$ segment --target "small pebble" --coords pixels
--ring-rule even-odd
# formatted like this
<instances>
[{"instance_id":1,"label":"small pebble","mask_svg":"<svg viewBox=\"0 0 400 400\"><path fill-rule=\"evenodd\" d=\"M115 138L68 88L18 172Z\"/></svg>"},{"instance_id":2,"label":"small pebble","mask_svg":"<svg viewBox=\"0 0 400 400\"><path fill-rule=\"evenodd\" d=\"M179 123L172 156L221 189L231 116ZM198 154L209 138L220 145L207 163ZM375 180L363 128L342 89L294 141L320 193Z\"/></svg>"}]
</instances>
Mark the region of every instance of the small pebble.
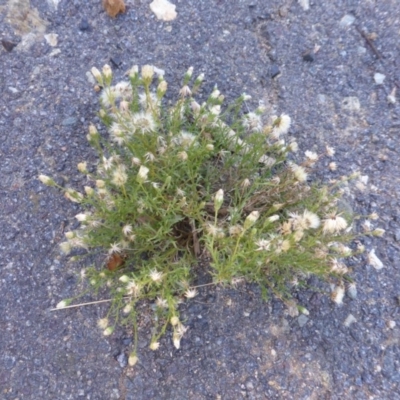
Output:
<instances>
[{"instance_id":1,"label":"small pebble","mask_svg":"<svg viewBox=\"0 0 400 400\"><path fill-rule=\"evenodd\" d=\"M122 63L122 59L118 56L112 56L110 59L111 62L115 68L118 68Z\"/></svg>"},{"instance_id":2,"label":"small pebble","mask_svg":"<svg viewBox=\"0 0 400 400\"><path fill-rule=\"evenodd\" d=\"M128 363L126 355L124 353L120 353L117 357L117 360L121 368L125 368L127 365L127 361Z\"/></svg>"},{"instance_id":3,"label":"small pebble","mask_svg":"<svg viewBox=\"0 0 400 400\"><path fill-rule=\"evenodd\" d=\"M271 78L273 79L279 75L280 75L281 72L279 68L276 64L273 64L270 69Z\"/></svg>"},{"instance_id":4,"label":"small pebble","mask_svg":"<svg viewBox=\"0 0 400 400\"><path fill-rule=\"evenodd\" d=\"M396 325L396 322L392 320L391 320L387 322L387 325L389 329L394 329Z\"/></svg>"},{"instance_id":5,"label":"small pebble","mask_svg":"<svg viewBox=\"0 0 400 400\"><path fill-rule=\"evenodd\" d=\"M69 117L62 120L61 124L64 126L68 126L73 125L77 122L77 118L75 117Z\"/></svg>"},{"instance_id":6,"label":"small pebble","mask_svg":"<svg viewBox=\"0 0 400 400\"><path fill-rule=\"evenodd\" d=\"M311 51L307 51L307 52L303 54L303 60L307 62L313 62L314 60L314 55Z\"/></svg>"},{"instance_id":7,"label":"small pebble","mask_svg":"<svg viewBox=\"0 0 400 400\"><path fill-rule=\"evenodd\" d=\"M358 98L354 96L349 96L351 97L345 97L342 101L342 108L351 111L356 111L360 110L360 103Z\"/></svg>"},{"instance_id":8,"label":"small pebble","mask_svg":"<svg viewBox=\"0 0 400 400\"><path fill-rule=\"evenodd\" d=\"M347 27L353 24L355 20L355 17L353 15L349 14L346 14L340 21L340 26L343 27Z\"/></svg>"},{"instance_id":9,"label":"small pebble","mask_svg":"<svg viewBox=\"0 0 400 400\"><path fill-rule=\"evenodd\" d=\"M6 50L6 51L11 52L17 44L17 43L12 42L4 39L2 39L1 42L3 46Z\"/></svg>"},{"instance_id":10,"label":"small pebble","mask_svg":"<svg viewBox=\"0 0 400 400\"><path fill-rule=\"evenodd\" d=\"M90 30L90 26L88 20L86 18L82 18L82 19L79 24L78 27L79 30L82 31L88 31Z\"/></svg>"},{"instance_id":11,"label":"small pebble","mask_svg":"<svg viewBox=\"0 0 400 400\"><path fill-rule=\"evenodd\" d=\"M306 315L303 314L301 315L297 318L299 326L301 327L305 326L309 319Z\"/></svg>"},{"instance_id":12,"label":"small pebble","mask_svg":"<svg viewBox=\"0 0 400 400\"><path fill-rule=\"evenodd\" d=\"M355 317L351 314L349 314L345 320L344 322L344 326L348 327L352 324L357 321Z\"/></svg>"},{"instance_id":13,"label":"small pebble","mask_svg":"<svg viewBox=\"0 0 400 400\"><path fill-rule=\"evenodd\" d=\"M386 77L384 74L379 73L375 73L374 75L374 79L376 84L379 85L383 84L384 81Z\"/></svg>"}]
</instances>

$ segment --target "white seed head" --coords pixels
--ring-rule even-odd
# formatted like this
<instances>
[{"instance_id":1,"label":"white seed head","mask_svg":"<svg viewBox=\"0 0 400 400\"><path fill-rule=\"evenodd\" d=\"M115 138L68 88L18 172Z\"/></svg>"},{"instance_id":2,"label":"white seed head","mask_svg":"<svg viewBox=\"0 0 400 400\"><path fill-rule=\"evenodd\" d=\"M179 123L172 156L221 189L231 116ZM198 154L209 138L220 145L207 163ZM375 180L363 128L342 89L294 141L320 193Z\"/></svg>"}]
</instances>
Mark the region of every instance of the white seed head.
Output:
<instances>
[{"instance_id":1,"label":"white seed head","mask_svg":"<svg viewBox=\"0 0 400 400\"><path fill-rule=\"evenodd\" d=\"M196 289L194 288L192 289L187 289L184 295L185 295L185 297L189 299L190 298L194 298L198 293Z\"/></svg>"},{"instance_id":2,"label":"white seed head","mask_svg":"<svg viewBox=\"0 0 400 400\"><path fill-rule=\"evenodd\" d=\"M149 169L143 165L141 165L137 176L137 181L140 183L144 183L148 177Z\"/></svg>"},{"instance_id":3,"label":"white seed head","mask_svg":"<svg viewBox=\"0 0 400 400\"><path fill-rule=\"evenodd\" d=\"M104 329L103 330L107 328L109 324L109 322L108 318L103 318L98 320L97 325L100 329Z\"/></svg>"},{"instance_id":4,"label":"white seed head","mask_svg":"<svg viewBox=\"0 0 400 400\"><path fill-rule=\"evenodd\" d=\"M152 341L149 347L150 349L154 351L158 349L160 345L160 343L156 341L153 342Z\"/></svg>"},{"instance_id":5,"label":"white seed head","mask_svg":"<svg viewBox=\"0 0 400 400\"><path fill-rule=\"evenodd\" d=\"M133 367L138 362L138 358L136 354L135 353L131 353L129 356L128 361L129 366Z\"/></svg>"}]
</instances>

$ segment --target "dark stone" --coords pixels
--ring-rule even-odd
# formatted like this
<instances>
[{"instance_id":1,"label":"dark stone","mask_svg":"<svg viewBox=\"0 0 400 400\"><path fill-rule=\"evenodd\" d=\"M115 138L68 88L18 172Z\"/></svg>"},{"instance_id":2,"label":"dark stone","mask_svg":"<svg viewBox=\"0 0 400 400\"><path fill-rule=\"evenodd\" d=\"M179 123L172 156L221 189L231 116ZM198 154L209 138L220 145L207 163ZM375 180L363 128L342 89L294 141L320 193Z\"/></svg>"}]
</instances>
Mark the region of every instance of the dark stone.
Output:
<instances>
[{"instance_id":1,"label":"dark stone","mask_svg":"<svg viewBox=\"0 0 400 400\"><path fill-rule=\"evenodd\" d=\"M273 79L278 76L281 72L279 68L276 64L273 64L270 69L271 78Z\"/></svg>"},{"instance_id":2,"label":"dark stone","mask_svg":"<svg viewBox=\"0 0 400 400\"><path fill-rule=\"evenodd\" d=\"M122 61L120 57L118 56L112 56L110 59L111 62L115 68L121 67L120 66L122 63Z\"/></svg>"},{"instance_id":3,"label":"dark stone","mask_svg":"<svg viewBox=\"0 0 400 400\"><path fill-rule=\"evenodd\" d=\"M304 53L303 56L303 60L307 62L313 62L314 60L314 55L313 53L309 51L309 52Z\"/></svg>"},{"instance_id":4,"label":"dark stone","mask_svg":"<svg viewBox=\"0 0 400 400\"><path fill-rule=\"evenodd\" d=\"M4 39L2 39L1 42L4 48L9 52L10 52L15 48L13 47L17 46L17 43L12 42Z\"/></svg>"},{"instance_id":5,"label":"dark stone","mask_svg":"<svg viewBox=\"0 0 400 400\"><path fill-rule=\"evenodd\" d=\"M80 22L78 26L78 29L81 31L89 31L91 28L89 23L87 19L84 16Z\"/></svg>"}]
</instances>

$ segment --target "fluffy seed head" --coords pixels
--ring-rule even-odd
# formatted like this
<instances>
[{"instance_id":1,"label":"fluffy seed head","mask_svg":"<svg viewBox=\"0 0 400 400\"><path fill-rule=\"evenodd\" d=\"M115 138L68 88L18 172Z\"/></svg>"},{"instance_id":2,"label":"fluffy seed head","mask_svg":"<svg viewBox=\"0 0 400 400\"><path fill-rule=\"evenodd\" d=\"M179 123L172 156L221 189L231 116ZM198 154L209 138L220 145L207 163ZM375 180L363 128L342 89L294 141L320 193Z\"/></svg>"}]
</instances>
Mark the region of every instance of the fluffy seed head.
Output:
<instances>
[{"instance_id":1,"label":"fluffy seed head","mask_svg":"<svg viewBox=\"0 0 400 400\"><path fill-rule=\"evenodd\" d=\"M323 233L326 234L334 234L339 232L347 228L348 225L346 220L342 217L338 215L333 215L322 221L324 222L323 223Z\"/></svg>"}]
</instances>

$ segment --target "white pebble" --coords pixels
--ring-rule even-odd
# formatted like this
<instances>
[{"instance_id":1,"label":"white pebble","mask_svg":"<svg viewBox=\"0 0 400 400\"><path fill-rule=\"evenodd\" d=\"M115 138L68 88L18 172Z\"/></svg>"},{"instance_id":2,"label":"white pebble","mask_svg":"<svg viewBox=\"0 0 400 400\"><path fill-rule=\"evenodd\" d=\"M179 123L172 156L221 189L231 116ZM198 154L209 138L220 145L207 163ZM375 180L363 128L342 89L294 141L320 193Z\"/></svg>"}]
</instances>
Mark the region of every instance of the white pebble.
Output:
<instances>
[{"instance_id":1,"label":"white pebble","mask_svg":"<svg viewBox=\"0 0 400 400\"><path fill-rule=\"evenodd\" d=\"M388 328L393 329L395 328L396 324L396 322L392 320L388 321L387 324Z\"/></svg>"},{"instance_id":2,"label":"white pebble","mask_svg":"<svg viewBox=\"0 0 400 400\"><path fill-rule=\"evenodd\" d=\"M351 314L349 314L345 320L344 323L345 326L348 327L353 323L357 321L355 317Z\"/></svg>"},{"instance_id":3,"label":"white pebble","mask_svg":"<svg viewBox=\"0 0 400 400\"><path fill-rule=\"evenodd\" d=\"M353 24L355 20L355 17L353 15L349 14L347 14L341 19L340 24L341 27L347 27Z\"/></svg>"},{"instance_id":4,"label":"white pebble","mask_svg":"<svg viewBox=\"0 0 400 400\"><path fill-rule=\"evenodd\" d=\"M384 81L386 77L384 74L379 73L375 73L374 75L374 79L376 84L379 85L383 84Z\"/></svg>"}]
</instances>

